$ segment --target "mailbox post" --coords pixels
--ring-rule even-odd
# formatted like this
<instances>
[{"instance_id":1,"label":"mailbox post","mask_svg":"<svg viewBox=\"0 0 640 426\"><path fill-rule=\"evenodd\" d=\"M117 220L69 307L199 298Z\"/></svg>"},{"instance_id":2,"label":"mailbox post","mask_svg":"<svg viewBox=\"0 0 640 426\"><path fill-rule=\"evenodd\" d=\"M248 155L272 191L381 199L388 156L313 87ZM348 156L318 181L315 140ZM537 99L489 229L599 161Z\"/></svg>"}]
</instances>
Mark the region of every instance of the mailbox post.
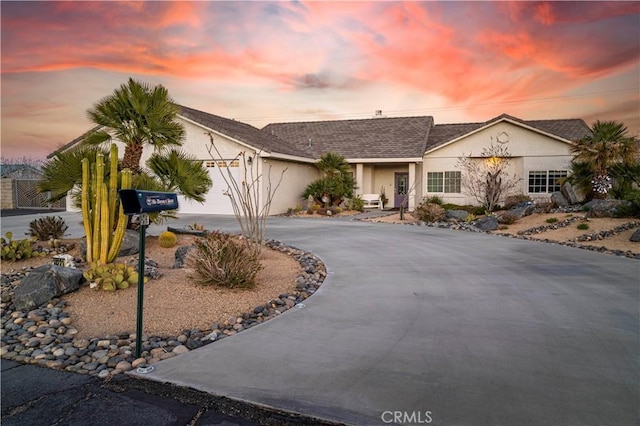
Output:
<instances>
[{"instance_id":1,"label":"mailbox post","mask_svg":"<svg viewBox=\"0 0 640 426\"><path fill-rule=\"evenodd\" d=\"M136 332L135 355L136 359L141 356L144 290L145 248L146 229L149 224L148 212L159 212L167 210L173 210L178 208L178 201L176 193L171 193L152 191L146 191L131 189L121 189L119 193L124 213L127 215L139 215L140 219L139 254L138 272L137 295L137 311Z\"/></svg>"}]
</instances>

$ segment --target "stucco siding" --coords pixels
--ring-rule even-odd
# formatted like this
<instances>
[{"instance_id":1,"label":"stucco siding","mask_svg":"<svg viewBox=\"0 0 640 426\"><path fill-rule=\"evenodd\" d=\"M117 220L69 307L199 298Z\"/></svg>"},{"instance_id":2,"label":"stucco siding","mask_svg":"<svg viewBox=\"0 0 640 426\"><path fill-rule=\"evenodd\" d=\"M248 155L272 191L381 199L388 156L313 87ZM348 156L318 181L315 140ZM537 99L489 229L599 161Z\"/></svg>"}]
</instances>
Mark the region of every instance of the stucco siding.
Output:
<instances>
[{"instance_id":1,"label":"stucco siding","mask_svg":"<svg viewBox=\"0 0 640 426\"><path fill-rule=\"evenodd\" d=\"M295 208L298 204L304 209L306 209L306 202L301 195L309 184L320 177L320 173L313 164L299 163L270 159L263 159L262 168L263 179L262 188L262 197L266 200L267 190L267 183L266 179L270 172L272 188L275 188L281 175L282 171L286 169L281 183L275 194L270 211L270 215L284 213L290 208Z\"/></svg>"},{"instance_id":2,"label":"stucco siding","mask_svg":"<svg viewBox=\"0 0 640 426\"><path fill-rule=\"evenodd\" d=\"M571 144L543 134L510 123L500 122L495 125L435 150L425 155L421 175L424 185L420 193L424 197L439 195L447 202L459 204L479 204L471 194L465 194L463 188L461 194L447 193L428 193L426 186L426 172L461 171L464 175L464 170L457 167L459 158L465 156L479 156L483 149L488 147L492 144L502 144L507 148L512 158L508 171L512 175L516 176L521 179L516 189L511 192L527 194L537 199L547 198L549 194L528 194L528 176L530 171L568 170L569 164L573 157L570 152ZM467 177L462 176L463 181Z\"/></svg>"}]
</instances>

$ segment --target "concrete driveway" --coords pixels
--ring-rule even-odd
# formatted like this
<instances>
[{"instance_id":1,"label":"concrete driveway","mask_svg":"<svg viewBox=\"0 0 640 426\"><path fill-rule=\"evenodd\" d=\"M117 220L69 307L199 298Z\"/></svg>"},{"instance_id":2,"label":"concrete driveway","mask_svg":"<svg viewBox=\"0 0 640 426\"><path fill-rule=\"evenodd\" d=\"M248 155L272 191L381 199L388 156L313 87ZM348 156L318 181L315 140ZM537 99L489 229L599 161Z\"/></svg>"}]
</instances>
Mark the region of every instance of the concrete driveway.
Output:
<instances>
[{"instance_id":1,"label":"concrete driveway","mask_svg":"<svg viewBox=\"0 0 640 426\"><path fill-rule=\"evenodd\" d=\"M640 261L561 246L486 235L421 227L305 219L275 219L270 222L268 236L314 252L325 261L330 274L318 293L305 302L306 308L289 311L280 317L230 338L155 365L156 371L144 377L349 424L441 424L445 425L636 424L639 412L639 343L638 322Z\"/></svg>"},{"instance_id":2,"label":"concrete driveway","mask_svg":"<svg viewBox=\"0 0 640 426\"><path fill-rule=\"evenodd\" d=\"M525 425L556 424L568 425L637 424L639 419L639 351L640 261L556 245L433 228L326 220L273 218L269 223L268 236L313 252L325 261L330 274L318 293L306 301L303 309L294 309L273 320L216 343L154 365L157 369L143 378L186 386L215 394L349 424ZM208 229L237 229L232 218L184 216L183 223L204 222Z\"/></svg>"}]
</instances>

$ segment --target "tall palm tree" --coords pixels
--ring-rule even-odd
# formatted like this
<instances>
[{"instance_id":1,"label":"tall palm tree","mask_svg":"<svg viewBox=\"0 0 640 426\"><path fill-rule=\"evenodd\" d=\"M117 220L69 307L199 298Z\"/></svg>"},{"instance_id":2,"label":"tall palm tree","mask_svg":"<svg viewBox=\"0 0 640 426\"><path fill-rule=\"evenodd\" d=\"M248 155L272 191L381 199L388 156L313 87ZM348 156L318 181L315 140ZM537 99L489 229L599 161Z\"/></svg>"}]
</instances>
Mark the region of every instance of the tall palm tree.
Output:
<instances>
[{"instance_id":1,"label":"tall palm tree","mask_svg":"<svg viewBox=\"0 0 640 426\"><path fill-rule=\"evenodd\" d=\"M125 144L125 150L122 162L122 168L129 168L135 174L140 172L140 162L144 145L150 145L158 152L169 146L181 146L185 136L185 129L176 119L179 109L170 97L166 88L161 85L151 86L134 80L130 78L127 83L123 84L110 95L101 100L88 110L88 117L102 128L92 133L86 138L85 143L94 144L100 144L110 141L115 138Z\"/></svg>"}]
</instances>

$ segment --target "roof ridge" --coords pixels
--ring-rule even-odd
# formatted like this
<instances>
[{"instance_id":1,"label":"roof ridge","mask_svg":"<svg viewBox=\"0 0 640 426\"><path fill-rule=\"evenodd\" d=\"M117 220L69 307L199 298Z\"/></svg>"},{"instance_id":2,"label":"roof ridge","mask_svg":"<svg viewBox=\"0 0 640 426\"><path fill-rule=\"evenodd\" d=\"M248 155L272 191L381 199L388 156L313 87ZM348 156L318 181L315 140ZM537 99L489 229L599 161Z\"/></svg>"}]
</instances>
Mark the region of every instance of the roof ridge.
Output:
<instances>
[{"instance_id":1,"label":"roof ridge","mask_svg":"<svg viewBox=\"0 0 640 426\"><path fill-rule=\"evenodd\" d=\"M322 123L352 122L355 121L374 121L395 120L399 119L420 118L425 118L433 120L433 116L427 115L420 115L418 116L413 116L391 117L372 117L356 119L347 119L325 120L301 121L297 121L277 122L269 123L263 127L263 129L271 125L275 125L294 124L299 125L299 124Z\"/></svg>"}]
</instances>

